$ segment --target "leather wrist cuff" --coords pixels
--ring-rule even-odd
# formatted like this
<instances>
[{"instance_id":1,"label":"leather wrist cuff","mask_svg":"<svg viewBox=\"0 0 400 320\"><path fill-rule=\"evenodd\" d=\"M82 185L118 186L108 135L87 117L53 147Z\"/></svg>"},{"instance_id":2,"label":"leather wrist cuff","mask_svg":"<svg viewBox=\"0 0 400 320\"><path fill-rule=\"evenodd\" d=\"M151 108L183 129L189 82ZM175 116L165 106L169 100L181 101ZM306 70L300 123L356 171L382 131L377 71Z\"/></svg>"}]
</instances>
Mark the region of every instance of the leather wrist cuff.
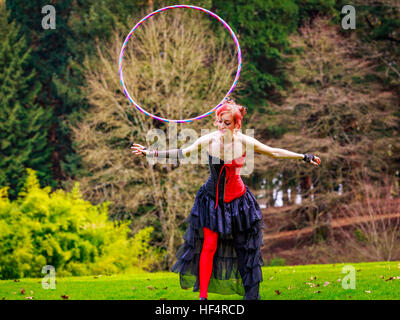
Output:
<instances>
[{"instance_id":1,"label":"leather wrist cuff","mask_svg":"<svg viewBox=\"0 0 400 320\"><path fill-rule=\"evenodd\" d=\"M149 151L147 155L152 158L176 158L180 159L184 157L183 154L182 149L178 149L162 150L154 149L156 150Z\"/></svg>"}]
</instances>

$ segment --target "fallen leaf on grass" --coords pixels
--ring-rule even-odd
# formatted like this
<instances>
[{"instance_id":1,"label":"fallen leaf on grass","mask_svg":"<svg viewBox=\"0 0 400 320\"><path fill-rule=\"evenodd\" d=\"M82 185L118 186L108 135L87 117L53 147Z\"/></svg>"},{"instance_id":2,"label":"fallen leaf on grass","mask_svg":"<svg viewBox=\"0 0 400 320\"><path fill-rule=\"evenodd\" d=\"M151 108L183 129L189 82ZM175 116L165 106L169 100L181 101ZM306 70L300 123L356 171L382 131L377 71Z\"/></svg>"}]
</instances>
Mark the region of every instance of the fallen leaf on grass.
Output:
<instances>
[{"instance_id":1,"label":"fallen leaf on grass","mask_svg":"<svg viewBox=\"0 0 400 320\"><path fill-rule=\"evenodd\" d=\"M272 275L269 279L269 280L273 280L274 277Z\"/></svg>"},{"instance_id":2,"label":"fallen leaf on grass","mask_svg":"<svg viewBox=\"0 0 400 320\"><path fill-rule=\"evenodd\" d=\"M370 293L372 292L370 290L366 290L368 291L364 291L369 294Z\"/></svg>"},{"instance_id":3,"label":"fallen leaf on grass","mask_svg":"<svg viewBox=\"0 0 400 320\"><path fill-rule=\"evenodd\" d=\"M290 286L286 289L291 290L293 288Z\"/></svg>"},{"instance_id":4,"label":"fallen leaf on grass","mask_svg":"<svg viewBox=\"0 0 400 320\"><path fill-rule=\"evenodd\" d=\"M146 288L150 290L154 290L155 288L151 286L146 286Z\"/></svg>"},{"instance_id":5,"label":"fallen leaf on grass","mask_svg":"<svg viewBox=\"0 0 400 320\"><path fill-rule=\"evenodd\" d=\"M165 287L165 288L162 289L165 290L169 287Z\"/></svg>"},{"instance_id":6,"label":"fallen leaf on grass","mask_svg":"<svg viewBox=\"0 0 400 320\"><path fill-rule=\"evenodd\" d=\"M134 291L136 288L137 287L133 287L132 290Z\"/></svg>"},{"instance_id":7,"label":"fallen leaf on grass","mask_svg":"<svg viewBox=\"0 0 400 320\"><path fill-rule=\"evenodd\" d=\"M21 294L25 294L25 289L23 287L21 290Z\"/></svg>"},{"instance_id":8,"label":"fallen leaf on grass","mask_svg":"<svg viewBox=\"0 0 400 320\"><path fill-rule=\"evenodd\" d=\"M306 282L307 285L309 285L309 287L315 287L316 285L314 283Z\"/></svg>"},{"instance_id":9,"label":"fallen leaf on grass","mask_svg":"<svg viewBox=\"0 0 400 320\"><path fill-rule=\"evenodd\" d=\"M340 277L337 281L337 282L341 282L341 281Z\"/></svg>"},{"instance_id":10,"label":"fallen leaf on grass","mask_svg":"<svg viewBox=\"0 0 400 320\"><path fill-rule=\"evenodd\" d=\"M62 295L61 297L64 299L69 299L69 296L67 295Z\"/></svg>"},{"instance_id":11,"label":"fallen leaf on grass","mask_svg":"<svg viewBox=\"0 0 400 320\"><path fill-rule=\"evenodd\" d=\"M384 281L386 281L398 279L400 279L400 276L393 276L395 277L390 277Z\"/></svg>"},{"instance_id":12,"label":"fallen leaf on grass","mask_svg":"<svg viewBox=\"0 0 400 320\"><path fill-rule=\"evenodd\" d=\"M316 291L313 293L321 293L321 291Z\"/></svg>"},{"instance_id":13,"label":"fallen leaf on grass","mask_svg":"<svg viewBox=\"0 0 400 320\"><path fill-rule=\"evenodd\" d=\"M275 290L275 292L278 296L279 295L282 293L278 290Z\"/></svg>"},{"instance_id":14,"label":"fallen leaf on grass","mask_svg":"<svg viewBox=\"0 0 400 320\"><path fill-rule=\"evenodd\" d=\"M33 296L28 296L26 297L24 298L26 299L33 299Z\"/></svg>"},{"instance_id":15,"label":"fallen leaf on grass","mask_svg":"<svg viewBox=\"0 0 400 320\"><path fill-rule=\"evenodd\" d=\"M331 283L327 281L324 283L324 287L328 286L328 285Z\"/></svg>"}]
</instances>

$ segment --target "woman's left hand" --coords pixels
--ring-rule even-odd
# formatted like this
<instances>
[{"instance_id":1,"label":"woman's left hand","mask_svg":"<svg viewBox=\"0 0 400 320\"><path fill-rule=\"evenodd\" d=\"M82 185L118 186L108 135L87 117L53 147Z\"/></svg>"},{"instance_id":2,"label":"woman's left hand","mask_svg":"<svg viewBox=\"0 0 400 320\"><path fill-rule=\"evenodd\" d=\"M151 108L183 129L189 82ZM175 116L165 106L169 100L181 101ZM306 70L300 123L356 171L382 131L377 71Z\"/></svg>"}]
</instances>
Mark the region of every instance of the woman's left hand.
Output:
<instances>
[{"instance_id":1,"label":"woman's left hand","mask_svg":"<svg viewBox=\"0 0 400 320\"><path fill-rule=\"evenodd\" d=\"M316 166L319 166L321 163L321 161L319 157L315 156L314 157L314 158L312 161L311 159L311 163Z\"/></svg>"},{"instance_id":2,"label":"woman's left hand","mask_svg":"<svg viewBox=\"0 0 400 320\"><path fill-rule=\"evenodd\" d=\"M311 154L305 154L304 159L302 159L306 162L308 162L316 166L318 166L322 163L321 162L320 158Z\"/></svg>"}]
</instances>

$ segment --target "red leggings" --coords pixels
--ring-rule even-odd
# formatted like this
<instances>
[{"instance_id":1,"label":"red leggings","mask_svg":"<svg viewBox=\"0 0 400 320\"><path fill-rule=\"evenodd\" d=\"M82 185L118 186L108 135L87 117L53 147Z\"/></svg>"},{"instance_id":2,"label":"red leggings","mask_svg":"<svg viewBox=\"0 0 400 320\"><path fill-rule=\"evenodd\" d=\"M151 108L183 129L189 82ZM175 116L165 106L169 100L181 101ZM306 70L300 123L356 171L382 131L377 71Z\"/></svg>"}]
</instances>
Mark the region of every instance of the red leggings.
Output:
<instances>
[{"instance_id":1,"label":"red leggings","mask_svg":"<svg viewBox=\"0 0 400 320\"><path fill-rule=\"evenodd\" d=\"M200 257L199 266L199 278L200 292L199 296L202 297L207 298L207 292L210 278L212 273L213 261L214 254L216 251L217 247L218 233L214 232L207 228L203 227L204 239L203 245Z\"/></svg>"}]
</instances>

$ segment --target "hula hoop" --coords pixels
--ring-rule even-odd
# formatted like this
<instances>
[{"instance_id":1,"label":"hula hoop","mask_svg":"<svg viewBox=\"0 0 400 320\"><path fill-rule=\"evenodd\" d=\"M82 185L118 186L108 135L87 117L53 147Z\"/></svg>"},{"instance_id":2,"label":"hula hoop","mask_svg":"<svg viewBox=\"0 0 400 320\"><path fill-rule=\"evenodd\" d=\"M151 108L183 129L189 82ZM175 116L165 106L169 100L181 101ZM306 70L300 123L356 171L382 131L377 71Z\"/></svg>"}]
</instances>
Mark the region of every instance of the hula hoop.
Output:
<instances>
[{"instance_id":1,"label":"hula hoop","mask_svg":"<svg viewBox=\"0 0 400 320\"><path fill-rule=\"evenodd\" d=\"M236 85L239 78L242 62L241 51L239 43L237 37L227 23L221 18L219 16L208 10L203 8L189 5L176 5L172 6L168 6L157 10L149 14L142 19L135 25L126 38L121 49L119 60L119 72L120 78L124 93L132 104L134 104L137 109L147 115L155 119L166 122L173 122L178 123L191 122L200 119L209 115L222 105L224 101L232 92ZM122 66L123 55L128 41L136 29L146 20L152 16L166 10L176 8L188 8L197 10L202 11L210 15L215 18L223 24L226 29L228 29L236 45L238 53L238 66L235 78L233 83L231 87L228 92L218 105L206 113L203 114L194 118L187 119L181 120L173 120L159 117L146 111L137 104L131 97L125 85L123 77Z\"/></svg>"}]
</instances>

